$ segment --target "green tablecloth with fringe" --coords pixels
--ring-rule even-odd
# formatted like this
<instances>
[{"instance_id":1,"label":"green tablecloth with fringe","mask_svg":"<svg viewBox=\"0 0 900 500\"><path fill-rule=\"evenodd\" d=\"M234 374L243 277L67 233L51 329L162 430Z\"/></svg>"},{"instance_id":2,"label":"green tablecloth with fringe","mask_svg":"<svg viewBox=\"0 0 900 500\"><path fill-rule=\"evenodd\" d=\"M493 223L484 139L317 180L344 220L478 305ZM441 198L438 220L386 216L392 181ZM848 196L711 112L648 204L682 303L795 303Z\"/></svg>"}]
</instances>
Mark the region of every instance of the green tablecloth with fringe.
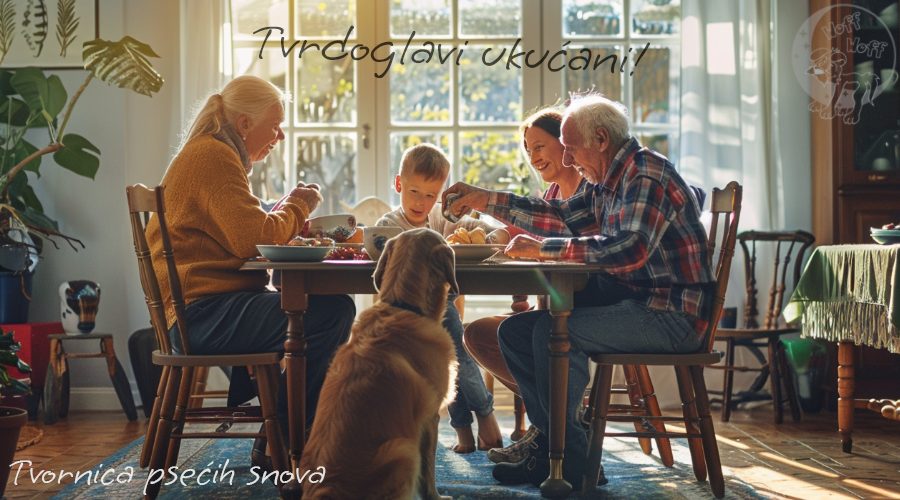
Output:
<instances>
[{"instance_id":1,"label":"green tablecloth with fringe","mask_svg":"<svg viewBox=\"0 0 900 500\"><path fill-rule=\"evenodd\" d=\"M812 254L783 314L788 323L801 319L803 336L834 341L851 341L857 344L887 349L894 353L900 353L900 257L900 245L871 245L846 245L820 246Z\"/></svg>"}]
</instances>

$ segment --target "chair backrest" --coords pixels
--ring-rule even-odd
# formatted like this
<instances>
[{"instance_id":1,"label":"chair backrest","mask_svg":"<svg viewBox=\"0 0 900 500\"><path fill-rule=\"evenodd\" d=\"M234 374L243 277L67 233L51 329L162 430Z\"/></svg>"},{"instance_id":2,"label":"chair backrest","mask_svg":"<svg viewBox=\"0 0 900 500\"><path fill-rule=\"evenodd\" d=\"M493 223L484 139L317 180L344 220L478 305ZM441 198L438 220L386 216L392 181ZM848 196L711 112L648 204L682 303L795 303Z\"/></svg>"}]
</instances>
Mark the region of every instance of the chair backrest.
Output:
<instances>
[{"instance_id":1,"label":"chair backrest","mask_svg":"<svg viewBox=\"0 0 900 500\"><path fill-rule=\"evenodd\" d=\"M789 270L791 271L792 286L796 286L802 272L802 267L806 251L813 245L815 238L812 234L801 230L795 231L743 231L736 237L740 243L744 257L745 279L746 293L743 328L759 328L757 298L758 289L757 270L759 266L757 248L757 243L762 242L766 246L772 247L774 262L771 273L771 282L763 329L777 329L786 290L786 283ZM766 267L762 267L760 272L765 272Z\"/></svg>"},{"instance_id":2,"label":"chair backrest","mask_svg":"<svg viewBox=\"0 0 900 500\"><path fill-rule=\"evenodd\" d=\"M171 302L174 307L181 345L181 353L190 354L186 324L184 320L184 304L180 281L177 271L165 217L164 202L164 187L149 188L141 183L126 187L126 191L135 250L139 266L141 283L150 314L152 324L161 352L168 354L172 353L171 343L168 336L167 320L164 303L159 286L159 278L155 273L150 249L146 237L147 224L150 220L151 215L155 215L159 226L163 249L163 255L166 261L166 276L171 290Z\"/></svg>"},{"instance_id":3,"label":"chair backrest","mask_svg":"<svg viewBox=\"0 0 900 500\"><path fill-rule=\"evenodd\" d=\"M730 272L731 263L734 253L742 199L742 186L733 180L721 189L717 188L713 189L710 209L712 216L709 233L708 242L709 257L713 268L716 281L715 294L706 333L707 345L707 350L711 351L725 298ZM720 217L722 221L721 243L716 259L716 239Z\"/></svg>"}]
</instances>

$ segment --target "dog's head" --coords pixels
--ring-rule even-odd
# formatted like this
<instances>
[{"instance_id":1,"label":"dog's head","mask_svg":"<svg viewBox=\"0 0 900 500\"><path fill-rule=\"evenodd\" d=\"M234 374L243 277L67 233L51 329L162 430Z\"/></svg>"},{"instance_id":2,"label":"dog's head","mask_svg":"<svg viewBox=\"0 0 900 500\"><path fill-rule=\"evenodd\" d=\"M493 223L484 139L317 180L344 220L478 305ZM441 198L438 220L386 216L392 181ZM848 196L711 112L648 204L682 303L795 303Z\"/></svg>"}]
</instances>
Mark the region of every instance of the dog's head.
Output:
<instances>
[{"instance_id":1,"label":"dog's head","mask_svg":"<svg viewBox=\"0 0 900 500\"><path fill-rule=\"evenodd\" d=\"M454 253L440 234L430 229L421 228L404 232L388 241L375 269L374 284L379 293L379 299L385 302L399 301L419 307L425 315L439 319L443 314L446 303L448 287L454 293L460 293L455 276L455 264Z\"/></svg>"}]
</instances>

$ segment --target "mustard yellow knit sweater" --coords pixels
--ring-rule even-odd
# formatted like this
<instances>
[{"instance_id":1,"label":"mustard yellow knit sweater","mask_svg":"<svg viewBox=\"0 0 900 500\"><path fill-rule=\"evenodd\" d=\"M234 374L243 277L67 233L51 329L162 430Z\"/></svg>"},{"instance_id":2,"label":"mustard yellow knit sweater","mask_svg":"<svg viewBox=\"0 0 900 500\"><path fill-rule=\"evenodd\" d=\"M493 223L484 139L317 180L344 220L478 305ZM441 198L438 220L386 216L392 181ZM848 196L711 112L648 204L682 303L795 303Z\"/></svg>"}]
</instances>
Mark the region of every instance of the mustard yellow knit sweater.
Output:
<instances>
[{"instance_id":1,"label":"mustard yellow knit sweater","mask_svg":"<svg viewBox=\"0 0 900 500\"><path fill-rule=\"evenodd\" d=\"M163 178L165 211L170 238L186 305L206 295L243 291L263 291L269 281L265 271L239 271L240 266L249 258L258 255L256 244L285 244L300 231L309 214L309 209L303 201L295 197L288 197L280 210L266 213L261 207L258 199L251 192L248 177L236 150L211 136L200 136L190 141L173 160ZM175 320L166 268L158 221L154 218L148 223L147 236L166 309L169 329Z\"/></svg>"}]
</instances>

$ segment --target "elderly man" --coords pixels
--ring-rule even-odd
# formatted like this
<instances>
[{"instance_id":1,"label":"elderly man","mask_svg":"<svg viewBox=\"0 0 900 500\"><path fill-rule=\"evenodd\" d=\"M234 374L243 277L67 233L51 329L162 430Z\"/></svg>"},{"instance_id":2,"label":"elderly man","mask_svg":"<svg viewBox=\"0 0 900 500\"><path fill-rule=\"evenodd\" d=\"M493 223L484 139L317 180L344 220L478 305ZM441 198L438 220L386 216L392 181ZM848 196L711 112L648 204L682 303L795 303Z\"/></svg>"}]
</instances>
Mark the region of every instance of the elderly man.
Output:
<instances>
[{"instance_id":1,"label":"elderly man","mask_svg":"<svg viewBox=\"0 0 900 500\"><path fill-rule=\"evenodd\" d=\"M706 234L699 220L700 209L695 196L669 160L658 153L644 148L630 135L624 106L598 95L589 95L573 101L565 113L561 129L565 164L573 166L595 186L568 200L544 200L485 190L458 182L443 194L459 194L450 209L456 214L475 208L539 236L573 234L573 238L548 237L540 241L526 235L517 236L505 250L511 257L576 261L603 265L605 273L594 277L582 295L588 295L587 306L576 305L568 320L570 342L564 478L580 489L587 451L587 436L576 415L589 379L588 352L684 353L697 351L704 345L702 336L713 297L714 277L709 265ZM497 464L493 477L504 483L540 483L549 476L549 362L548 345L552 321L548 311L531 311L511 316L499 326L501 351L522 392L530 420L540 431L528 457L516 464Z\"/></svg>"}]
</instances>

